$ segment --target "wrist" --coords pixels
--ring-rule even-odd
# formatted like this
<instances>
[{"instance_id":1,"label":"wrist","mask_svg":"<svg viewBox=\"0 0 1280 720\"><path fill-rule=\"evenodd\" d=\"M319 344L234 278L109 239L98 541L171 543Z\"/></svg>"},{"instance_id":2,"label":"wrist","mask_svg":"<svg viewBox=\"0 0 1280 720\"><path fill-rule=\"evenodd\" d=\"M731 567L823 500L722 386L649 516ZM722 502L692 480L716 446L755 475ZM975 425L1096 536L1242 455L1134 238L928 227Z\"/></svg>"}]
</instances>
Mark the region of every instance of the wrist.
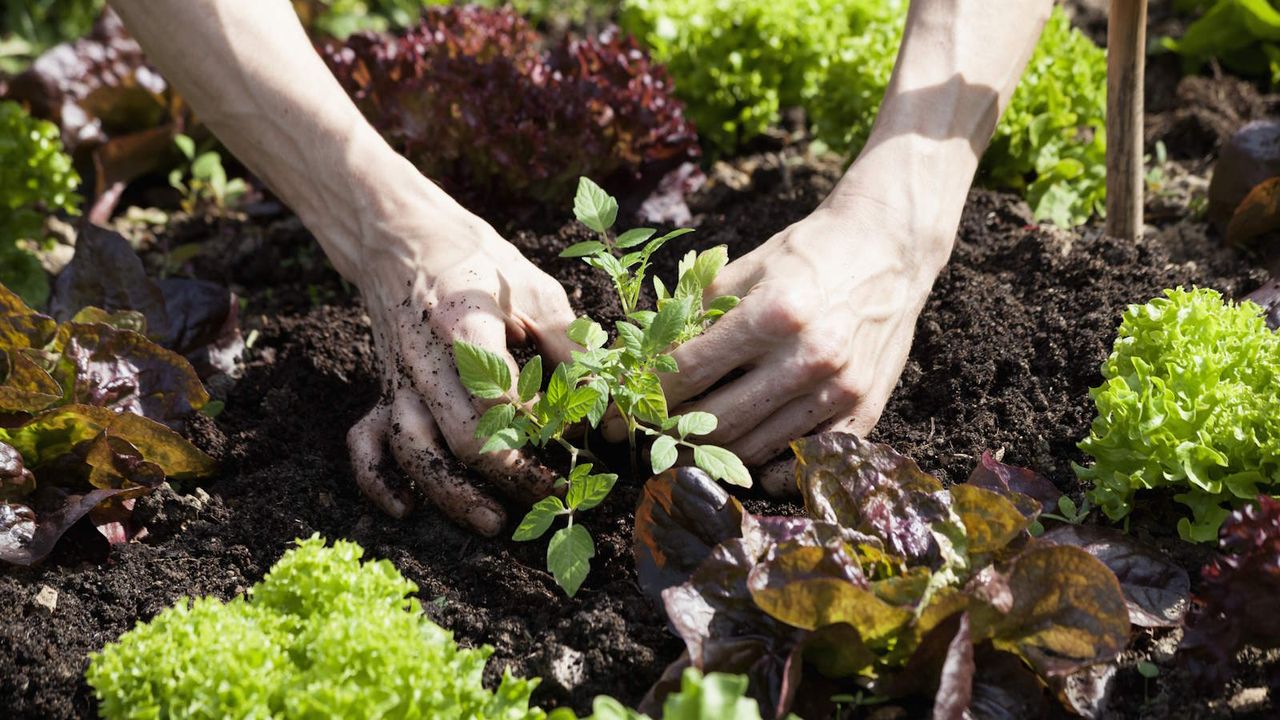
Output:
<instances>
[{"instance_id":1,"label":"wrist","mask_svg":"<svg viewBox=\"0 0 1280 720\"><path fill-rule=\"evenodd\" d=\"M865 216L872 207L880 227L874 228L878 233L897 237L902 249L931 281L949 259L967 196L977 165L977 160L967 143L934 140L910 134L878 139L873 132L873 137L821 206L823 210L848 217Z\"/></svg>"}]
</instances>

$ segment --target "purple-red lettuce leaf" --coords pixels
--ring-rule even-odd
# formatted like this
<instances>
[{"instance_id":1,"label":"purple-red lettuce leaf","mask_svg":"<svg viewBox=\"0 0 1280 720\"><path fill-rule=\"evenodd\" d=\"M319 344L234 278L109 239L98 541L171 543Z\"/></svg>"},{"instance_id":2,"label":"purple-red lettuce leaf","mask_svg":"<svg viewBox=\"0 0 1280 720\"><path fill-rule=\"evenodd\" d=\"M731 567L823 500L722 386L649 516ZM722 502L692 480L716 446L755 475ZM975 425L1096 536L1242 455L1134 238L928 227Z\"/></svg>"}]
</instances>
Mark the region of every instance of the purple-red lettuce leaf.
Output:
<instances>
[{"instance_id":1,"label":"purple-red lettuce leaf","mask_svg":"<svg viewBox=\"0 0 1280 720\"><path fill-rule=\"evenodd\" d=\"M1280 596L1280 501L1261 494L1256 501L1232 513L1220 529L1219 547L1223 554L1202 569L1203 582L1196 599L1203 609L1191 624L1180 646L1180 661L1190 669L1197 684L1205 690L1217 690L1230 679L1232 662L1239 651L1248 645L1265 650L1280 647L1280 614L1276 610L1276 601ZM1272 676L1272 685L1280 685L1280 677Z\"/></svg>"},{"instance_id":2,"label":"purple-red lettuce leaf","mask_svg":"<svg viewBox=\"0 0 1280 720\"><path fill-rule=\"evenodd\" d=\"M30 494L35 488L35 477L25 466L21 454L9 444L0 441L0 500L6 500L24 497Z\"/></svg>"},{"instance_id":3,"label":"purple-red lettuce leaf","mask_svg":"<svg viewBox=\"0 0 1280 720\"><path fill-rule=\"evenodd\" d=\"M320 54L370 122L426 175L463 194L496 202L558 200L571 192L579 176L602 178L604 186L634 208L659 186L665 176L700 157L696 137L666 74L633 40L612 30L588 39L569 38L549 46L514 10L471 7L428 7L417 24L397 35L354 34L341 44L325 44ZM671 222L686 221L689 212L683 202L665 206ZM667 195L690 185L686 173L662 188Z\"/></svg>"},{"instance_id":4,"label":"purple-red lettuce leaf","mask_svg":"<svg viewBox=\"0 0 1280 720\"><path fill-rule=\"evenodd\" d=\"M1181 624L1188 608L1190 597L1190 580L1185 570L1168 560L1156 550L1117 530L1094 525L1061 524L1048 530L1041 539L1046 542L1082 548L1107 566L1117 578L1124 593L1131 623L1143 627L1175 627Z\"/></svg>"},{"instance_id":5,"label":"purple-red lettuce leaf","mask_svg":"<svg viewBox=\"0 0 1280 720\"><path fill-rule=\"evenodd\" d=\"M53 346L60 356L52 375L63 388L65 399L71 403L105 407L121 412L138 414L174 427L209 401L208 395L191 365L181 356L154 343L136 332L116 329L104 324L85 324L68 322L61 324Z\"/></svg>"},{"instance_id":6,"label":"purple-red lettuce leaf","mask_svg":"<svg viewBox=\"0 0 1280 720\"><path fill-rule=\"evenodd\" d=\"M236 297L225 287L196 279L168 278L155 281L146 275L142 262L126 239L112 231L86 223L81 231L73 258L56 279L50 303L50 314L62 321L81 318L86 308L100 308L113 315L126 311L135 311L145 317L145 327L127 327L108 321L112 326L140 331L160 345L187 357L203 378L217 372L232 372L243 346L238 321Z\"/></svg>"},{"instance_id":7,"label":"purple-red lettuce leaf","mask_svg":"<svg viewBox=\"0 0 1280 720\"><path fill-rule=\"evenodd\" d=\"M942 488L940 482L891 449L848 435L830 433L797 441L798 481L810 518L756 517L734 508L719 531L696 536L689 527L677 529L696 540L660 549L693 548L701 560L685 581L662 592L669 619L687 646L687 662L704 671L751 672L757 698L768 713L784 714L811 679L856 679L879 695L934 695L941 717L955 717L969 707L984 704L1003 713L1037 705L1050 680L1069 677L1115 657L1128 641L1128 609L1118 581L1102 562L1081 549L1032 539L1026 530L1039 512L1039 503L1001 483ZM727 494L696 474L673 472L654 480L657 492L669 497L700 490L715 499L682 516L691 525L729 505ZM983 684L980 656L1002 657L1015 656L1035 671L1007 697ZM638 516L637 537L652 537L653 507ZM678 577L690 566L670 556L662 564ZM708 552L710 541L740 528L740 536L723 540ZM1067 698L1079 708L1092 696L1088 692ZM819 672L804 672L805 663Z\"/></svg>"},{"instance_id":8,"label":"purple-red lettuce leaf","mask_svg":"<svg viewBox=\"0 0 1280 720\"><path fill-rule=\"evenodd\" d=\"M882 541L888 551L917 564L935 565L944 561L934 526L951 518L945 499L938 495L943 489L940 480L920 470L914 461L898 454L886 445L871 443L848 433L825 433L796 440L792 446L796 454L798 481L807 512L810 517L877 538Z\"/></svg>"},{"instance_id":9,"label":"purple-red lettuce leaf","mask_svg":"<svg viewBox=\"0 0 1280 720\"><path fill-rule=\"evenodd\" d=\"M1056 508L1058 500L1063 494L1049 480L1029 469L1006 464L995 459L990 452L984 451L978 465L975 466L968 479L967 484L1007 493L1014 493L1029 497L1037 501L1042 508Z\"/></svg>"},{"instance_id":10,"label":"purple-red lettuce leaf","mask_svg":"<svg viewBox=\"0 0 1280 720\"><path fill-rule=\"evenodd\" d=\"M806 632L774 620L756 606L747 585L748 576L757 559L746 540L735 538L720 543L695 571L688 582L668 588L662 594L670 625L685 642L688 662L705 673L713 671L745 674L751 683L749 693L760 705L763 715L780 718L791 705L800 679L801 659Z\"/></svg>"},{"instance_id":11,"label":"purple-red lettuce leaf","mask_svg":"<svg viewBox=\"0 0 1280 720\"><path fill-rule=\"evenodd\" d=\"M666 471L645 484L635 515L633 547L640 587L656 603L660 603L663 590L684 582L721 541L741 536L744 512L740 503L699 468L682 467Z\"/></svg>"},{"instance_id":12,"label":"purple-red lettuce leaf","mask_svg":"<svg viewBox=\"0 0 1280 720\"><path fill-rule=\"evenodd\" d=\"M0 503L0 561L25 566L34 564L44 559L54 548L60 538L79 520L89 514L91 510L114 497L131 491L121 488L98 488L82 493L64 495L48 512L41 512L37 522L35 512L23 505Z\"/></svg>"}]
</instances>

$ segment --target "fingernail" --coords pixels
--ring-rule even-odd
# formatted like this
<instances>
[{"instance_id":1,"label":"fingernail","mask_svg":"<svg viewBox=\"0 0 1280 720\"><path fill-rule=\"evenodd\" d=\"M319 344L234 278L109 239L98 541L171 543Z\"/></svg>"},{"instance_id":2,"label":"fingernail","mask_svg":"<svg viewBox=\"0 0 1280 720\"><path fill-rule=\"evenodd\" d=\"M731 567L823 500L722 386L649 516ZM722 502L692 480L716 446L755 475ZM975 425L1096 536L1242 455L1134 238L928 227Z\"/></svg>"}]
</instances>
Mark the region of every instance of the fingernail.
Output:
<instances>
[{"instance_id":1,"label":"fingernail","mask_svg":"<svg viewBox=\"0 0 1280 720\"><path fill-rule=\"evenodd\" d=\"M498 513L488 508L482 506L474 509L472 515L473 524L478 532L487 537L494 537L501 531L504 523L504 518Z\"/></svg>"}]
</instances>

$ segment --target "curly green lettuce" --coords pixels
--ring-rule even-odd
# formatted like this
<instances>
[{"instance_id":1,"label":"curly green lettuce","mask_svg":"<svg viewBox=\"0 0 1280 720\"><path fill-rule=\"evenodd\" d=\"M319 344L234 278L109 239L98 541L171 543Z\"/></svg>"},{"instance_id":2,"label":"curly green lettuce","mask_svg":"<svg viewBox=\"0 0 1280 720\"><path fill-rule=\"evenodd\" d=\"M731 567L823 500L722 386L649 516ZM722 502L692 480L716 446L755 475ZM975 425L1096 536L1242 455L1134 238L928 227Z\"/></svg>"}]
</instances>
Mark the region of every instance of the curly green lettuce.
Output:
<instances>
[{"instance_id":1,"label":"curly green lettuce","mask_svg":"<svg viewBox=\"0 0 1280 720\"><path fill-rule=\"evenodd\" d=\"M482 673L493 648L459 649L450 633L426 619L418 600L408 597L418 588L385 560L360 563L364 551L353 542L337 541L330 548L316 535L286 553L248 595L223 603L211 597L176 604L92 656L86 678L97 694L103 718L230 718L304 717L541 720L546 714L527 705L537 681L505 676L496 692L482 687Z\"/></svg>"},{"instance_id":2,"label":"curly green lettuce","mask_svg":"<svg viewBox=\"0 0 1280 720\"><path fill-rule=\"evenodd\" d=\"M1179 520L1178 532L1185 539L1203 542L1214 540L1223 521L1234 508L1262 493L1280 493L1280 335L1267 328L1260 308L1249 301L1232 305L1213 289L1173 289L1143 305L1131 305L1124 314L1112 352L1102 367L1103 383L1090 391L1098 411L1089 436L1078 446L1095 460L1090 467L1077 467L1077 475L1094 485L1090 496L1112 520L1121 520L1132 511L1138 491L1167 488L1177 492L1174 498L1188 507L1192 515Z\"/></svg>"},{"instance_id":3,"label":"curly green lettuce","mask_svg":"<svg viewBox=\"0 0 1280 720\"><path fill-rule=\"evenodd\" d=\"M1064 11L1055 7L1015 92L982 159L979 180L990 186L1018 191L1026 197L1037 219L1063 226L1076 226L1105 211L1105 107L1106 65L1105 52L1072 26ZM851 158L866 141L889 79L903 30L905 13L889 11L867 25L863 32L845 37L827 68L824 80L808 107L816 139ZM684 90L676 74L677 92Z\"/></svg>"},{"instance_id":4,"label":"curly green lettuce","mask_svg":"<svg viewBox=\"0 0 1280 720\"><path fill-rule=\"evenodd\" d=\"M17 103L3 100L0 104L0 282L17 292L29 304L42 305L49 290L46 276L37 259L25 249L17 245L18 240L41 240L45 216L58 211L76 213L79 199L74 192L79 184L79 178L72 166L72 159L63 151L58 128L51 123L33 118Z\"/></svg>"}]
</instances>

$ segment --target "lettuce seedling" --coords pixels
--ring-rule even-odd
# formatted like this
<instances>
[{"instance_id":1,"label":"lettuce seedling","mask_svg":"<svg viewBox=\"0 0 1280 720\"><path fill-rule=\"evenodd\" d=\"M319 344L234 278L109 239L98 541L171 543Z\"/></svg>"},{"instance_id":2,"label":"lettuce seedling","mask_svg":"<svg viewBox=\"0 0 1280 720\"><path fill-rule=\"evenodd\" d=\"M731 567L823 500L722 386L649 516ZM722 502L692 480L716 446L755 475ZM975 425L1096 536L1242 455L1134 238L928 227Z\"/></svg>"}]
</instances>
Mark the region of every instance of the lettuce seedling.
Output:
<instances>
[{"instance_id":1,"label":"lettuce seedling","mask_svg":"<svg viewBox=\"0 0 1280 720\"><path fill-rule=\"evenodd\" d=\"M74 193L80 182L69 156L63 151L57 127L50 123L33 118L18 103L3 101L0 105L0 281L33 305L43 304L48 294L47 277L37 258L27 249L18 245L18 241L40 241L44 239L44 221L48 215L61 211L76 213L79 199Z\"/></svg>"},{"instance_id":2,"label":"lettuce seedling","mask_svg":"<svg viewBox=\"0 0 1280 720\"><path fill-rule=\"evenodd\" d=\"M108 720L172 717L200 718L299 717L543 720L545 713L528 705L538 679L520 679L505 673L496 692L483 687L482 676L492 648L460 649L449 632L428 620L414 594L418 588L386 560L362 562L363 550L353 542L337 541L329 548L318 535L297 542L246 595L225 603L211 597L180 601L91 656L86 678L99 699L99 712Z\"/></svg>"},{"instance_id":3,"label":"lettuce seedling","mask_svg":"<svg viewBox=\"0 0 1280 720\"><path fill-rule=\"evenodd\" d=\"M209 400L193 368L183 357L150 341L145 335L145 319L139 312L110 312L89 306L62 323L31 309L0 284L0 509L0 561L28 565L45 558L64 531L87 514L100 526L128 519L125 501L148 493L167 478L192 478L211 474L215 466L210 458L170 428Z\"/></svg>"},{"instance_id":4,"label":"lettuce seedling","mask_svg":"<svg viewBox=\"0 0 1280 720\"><path fill-rule=\"evenodd\" d=\"M573 352L571 362L558 364L543 388L541 358L536 356L523 366L514 385L507 364L497 354L463 341L454 342L454 356L463 385L476 397L498 402L481 416L476 435L486 440L482 451L513 450L555 442L570 454L569 472L557 482L567 487L564 499L552 495L536 503L520 524L513 538L521 541L541 538L558 516L565 516L569 524L552 535L548 551L548 567L569 596L575 594L587 574L595 545L585 528L574 524L575 514L602 503L617 480L617 474L594 472L594 463L579 463L587 453L569 440L565 433L584 419L593 429L598 426L612 402L626 426L635 470L638 434L654 438L649 457L654 474L673 466L681 447L691 450L695 464L717 480L748 487L752 479L740 459L726 449L696 441L715 430L718 419L706 412L691 412L671 417L659 374L679 372L671 350L697 335L738 303L738 298L724 295L706 303L704 294L728 259L724 246L701 252L690 251L679 264L679 278L671 290L655 277L657 310L637 309L652 255L670 240L692 231L683 228L658 236L655 229L637 228L613 236L619 203L589 178L581 177L574 202L575 217L599 237L566 247L561 257L576 257L609 275L618 294L626 319L617 322L614 342L599 323L584 315L569 325L567 335L584 349Z\"/></svg>"},{"instance_id":5,"label":"lettuce seedling","mask_svg":"<svg viewBox=\"0 0 1280 720\"><path fill-rule=\"evenodd\" d=\"M1179 290L1173 289L1143 305L1132 305L1124 312L1112 353L1102 365L1103 383L1090 391L1098 411L1089 436L1078 446L1095 460L1090 466L1075 468L1080 478L1092 484L1091 499L1113 520L1121 520L1131 512L1137 492L1166 487L1177 492L1173 498L1190 508L1192 515L1177 522L1181 538L1202 542L1212 541L1232 508L1280 485L1280 350L1280 335L1267 328L1261 308L1251 302L1228 303L1214 289Z\"/></svg>"},{"instance_id":6,"label":"lettuce seedling","mask_svg":"<svg viewBox=\"0 0 1280 720\"><path fill-rule=\"evenodd\" d=\"M798 701L830 696L831 681L887 698L925 694L935 698L935 716L959 717L974 697L987 696L1010 717L1041 715L1024 711L1043 703L1042 688L1114 657L1126 646L1131 616L1125 591L1100 556L1145 567L1145 577L1160 577L1158 564L1098 539L1063 535L1053 541L1031 538L1026 531L1040 513L1040 502L1001 484L1043 486L1043 480L1026 481L1030 473L985 459L972 482L944 489L940 481L888 447L842 433L829 433L795 441L798 486L805 503L805 517L754 516L697 469L681 468L649 480L636 513L634 546L641 589L665 608L672 627L686 644L686 655L671 666L650 695L661 698L684 667L746 673L751 692L769 718L785 713ZM1134 572L1135 602L1146 601ZM810 686L811 667L825 678Z\"/></svg>"}]
</instances>

